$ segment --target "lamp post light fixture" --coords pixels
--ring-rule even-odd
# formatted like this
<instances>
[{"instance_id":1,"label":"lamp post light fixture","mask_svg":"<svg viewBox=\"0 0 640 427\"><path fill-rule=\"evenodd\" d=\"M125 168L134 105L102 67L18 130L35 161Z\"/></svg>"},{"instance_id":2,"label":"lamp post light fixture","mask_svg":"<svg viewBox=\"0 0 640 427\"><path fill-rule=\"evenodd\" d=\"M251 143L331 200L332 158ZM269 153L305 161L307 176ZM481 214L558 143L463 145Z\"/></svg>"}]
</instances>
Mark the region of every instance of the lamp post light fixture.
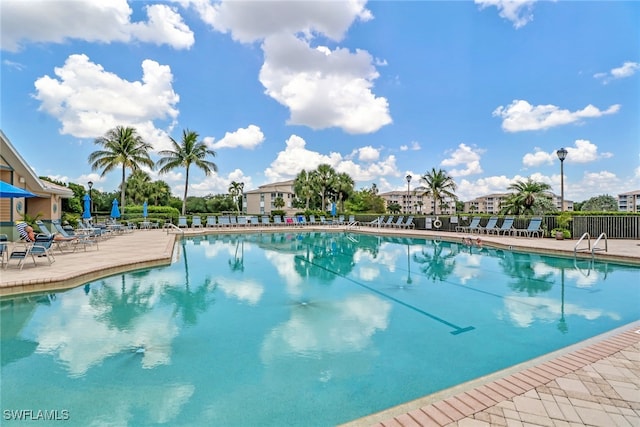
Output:
<instances>
[{"instance_id":1,"label":"lamp post light fixture","mask_svg":"<svg viewBox=\"0 0 640 427\"><path fill-rule=\"evenodd\" d=\"M556 153L561 163L561 207L560 211L564 213L564 180L563 163L568 153L566 149L564 148L560 148Z\"/></svg>"},{"instance_id":2,"label":"lamp post light fixture","mask_svg":"<svg viewBox=\"0 0 640 427\"><path fill-rule=\"evenodd\" d=\"M93 204L92 193L93 182L91 181L87 182L89 190L90 203L89 212L90 216L92 216L92 208Z\"/></svg>"},{"instance_id":3,"label":"lamp post light fixture","mask_svg":"<svg viewBox=\"0 0 640 427\"><path fill-rule=\"evenodd\" d=\"M407 200L406 198L407 213L410 213L410 209L411 207L409 198L410 196L410 183L412 179L412 176L409 174L408 173L406 177L407 185Z\"/></svg>"}]
</instances>

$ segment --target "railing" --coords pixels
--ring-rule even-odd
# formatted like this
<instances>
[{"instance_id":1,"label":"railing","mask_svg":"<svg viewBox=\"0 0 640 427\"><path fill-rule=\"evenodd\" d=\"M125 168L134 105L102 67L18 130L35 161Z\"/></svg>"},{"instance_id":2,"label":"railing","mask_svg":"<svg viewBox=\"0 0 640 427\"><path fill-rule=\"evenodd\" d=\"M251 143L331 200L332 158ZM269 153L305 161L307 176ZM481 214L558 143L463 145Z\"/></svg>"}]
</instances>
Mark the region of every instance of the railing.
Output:
<instances>
[{"instance_id":1,"label":"railing","mask_svg":"<svg viewBox=\"0 0 640 427\"><path fill-rule=\"evenodd\" d=\"M575 255L577 251L582 251L584 250L589 251L591 250L590 237L589 233L585 232L580 238L574 247L574 255ZM586 238L588 246L587 248L578 248L580 244L585 238Z\"/></svg>"},{"instance_id":2,"label":"railing","mask_svg":"<svg viewBox=\"0 0 640 427\"><path fill-rule=\"evenodd\" d=\"M599 236L595 242L591 251L592 255L597 251L601 251L608 252L608 241L606 233L602 232ZM604 238L605 247L603 248L598 247L599 242L603 239L601 238Z\"/></svg>"},{"instance_id":3,"label":"railing","mask_svg":"<svg viewBox=\"0 0 640 427\"><path fill-rule=\"evenodd\" d=\"M353 229L358 228L360 227L360 223L357 221L351 221L353 222L349 222L346 226L346 229Z\"/></svg>"},{"instance_id":4,"label":"railing","mask_svg":"<svg viewBox=\"0 0 640 427\"><path fill-rule=\"evenodd\" d=\"M181 228L172 223L166 223L165 222L164 227L166 230L166 231L168 235L170 231L179 231L184 237L184 230Z\"/></svg>"}]
</instances>

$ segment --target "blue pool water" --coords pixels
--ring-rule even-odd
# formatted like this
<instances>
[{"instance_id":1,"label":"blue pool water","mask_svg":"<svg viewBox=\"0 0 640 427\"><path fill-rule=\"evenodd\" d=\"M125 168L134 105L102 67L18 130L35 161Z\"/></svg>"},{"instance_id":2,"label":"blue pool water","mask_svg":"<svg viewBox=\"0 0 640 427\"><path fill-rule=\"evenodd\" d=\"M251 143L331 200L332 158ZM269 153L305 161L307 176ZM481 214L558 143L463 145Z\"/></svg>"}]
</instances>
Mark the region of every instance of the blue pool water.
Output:
<instances>
[{"instance_id":1,"label":"blue pool water","mask_svg":"<svg viewBox=\"0 0 640 427\"><path fill-rule=\"evenodd\" d=\"M287 233L205 236L179 242L172 265L109 277L69 291L1 299L1 402L4 422L9 426L6 410L67 411L66 425L90 426L199 425L238 426L328 426L346 422L525 361L640 319L640 269L629 266L477 248L447 242L343 233Z\"/></svg>"}]
</instances>

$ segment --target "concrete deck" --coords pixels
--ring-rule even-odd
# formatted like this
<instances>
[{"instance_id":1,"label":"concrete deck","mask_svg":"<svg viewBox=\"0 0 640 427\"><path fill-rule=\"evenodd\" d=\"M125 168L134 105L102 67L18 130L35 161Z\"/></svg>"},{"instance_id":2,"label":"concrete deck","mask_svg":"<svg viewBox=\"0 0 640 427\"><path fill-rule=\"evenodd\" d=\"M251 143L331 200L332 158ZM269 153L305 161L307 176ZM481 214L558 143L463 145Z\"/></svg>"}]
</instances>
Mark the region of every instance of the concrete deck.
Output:
<instances>
[{"instance_id":1,"label":"concrete deck","mask_svg":"<svg viewBox=\"0 0 640 427\"><path fill-rule=\"evenodd\" d=\"M458 426L462 427L489 426L640 426L640 320L632 325L499 373L351 422L347 426ZM54 250L56 261L51 265L43 258L37 258L37 267L29 259L21 272L13 261L6 270L0 270L0 295L70 288L98 278L130 270L165 265L171 262L176 235L162 230L138 230L101 241L98 248L63 253ZM577 241L481 235L482 245L514 250L525 250L573 257ZM594 253L594 258L640 265L640 240L608 240L606 252L599 250ZM374 229L363 227L349 231L401 235L411 237L430 237L459 242L465 234L419 230ZM295 231L301 228L283 227L224 228L224 233L250 231ZM185 235L194 235L215 232L215 230L186 230ZM310 230L345 230L337 227L306 227ZM592 257L591 251L578 251L578 257ZM597 246L604 248L603 241Z\"/></svg>"}]
</instances>

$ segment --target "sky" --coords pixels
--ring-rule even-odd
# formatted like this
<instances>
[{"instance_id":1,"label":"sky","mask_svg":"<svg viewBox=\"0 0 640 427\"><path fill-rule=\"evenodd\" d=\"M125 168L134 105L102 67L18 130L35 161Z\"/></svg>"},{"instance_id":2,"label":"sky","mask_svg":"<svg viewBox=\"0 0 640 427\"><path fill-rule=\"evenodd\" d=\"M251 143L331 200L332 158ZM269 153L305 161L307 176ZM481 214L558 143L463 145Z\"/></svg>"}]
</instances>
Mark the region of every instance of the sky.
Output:
<instances>
[{"instance_id":1,"label":"sky","mask_svg":"<svg viewBox=\"0 0 640 427\"><path fill-rule=\"evenodd\" d=\"M555 151L564 146L568 152L564 165L565 200L581 201L603 194L614 195L640 189L640 2L503 0L447 1L274 1L178 0L165 2L113 0L4 0L0 3L1 85L1 129L37 174L83 185L90 181L101 191L116 191L121 179L119 170L104 175L91 169L87 156L101 147L93 142L115 126L133 126L154 149L152 160L186 129L196 132L215 154L218 173L208 176L196 168L191 168L189 196L227 193L231 181L243 182L246 191L271 182L293 179L302 169L311 170L324 162L350 175L360 190L375 183L381 192L407 189L406 175L412 175L410 189L420 186L420 177L433 168L446 170L457 184L457 196L463 201L493 193L506 192L510 183L528 178L547 183L560 195L560 164ZM153 179L166 180L177 197L183 193L185 170L178 169L163 175L147 169Z\"/></svg>"}]
</instances>

